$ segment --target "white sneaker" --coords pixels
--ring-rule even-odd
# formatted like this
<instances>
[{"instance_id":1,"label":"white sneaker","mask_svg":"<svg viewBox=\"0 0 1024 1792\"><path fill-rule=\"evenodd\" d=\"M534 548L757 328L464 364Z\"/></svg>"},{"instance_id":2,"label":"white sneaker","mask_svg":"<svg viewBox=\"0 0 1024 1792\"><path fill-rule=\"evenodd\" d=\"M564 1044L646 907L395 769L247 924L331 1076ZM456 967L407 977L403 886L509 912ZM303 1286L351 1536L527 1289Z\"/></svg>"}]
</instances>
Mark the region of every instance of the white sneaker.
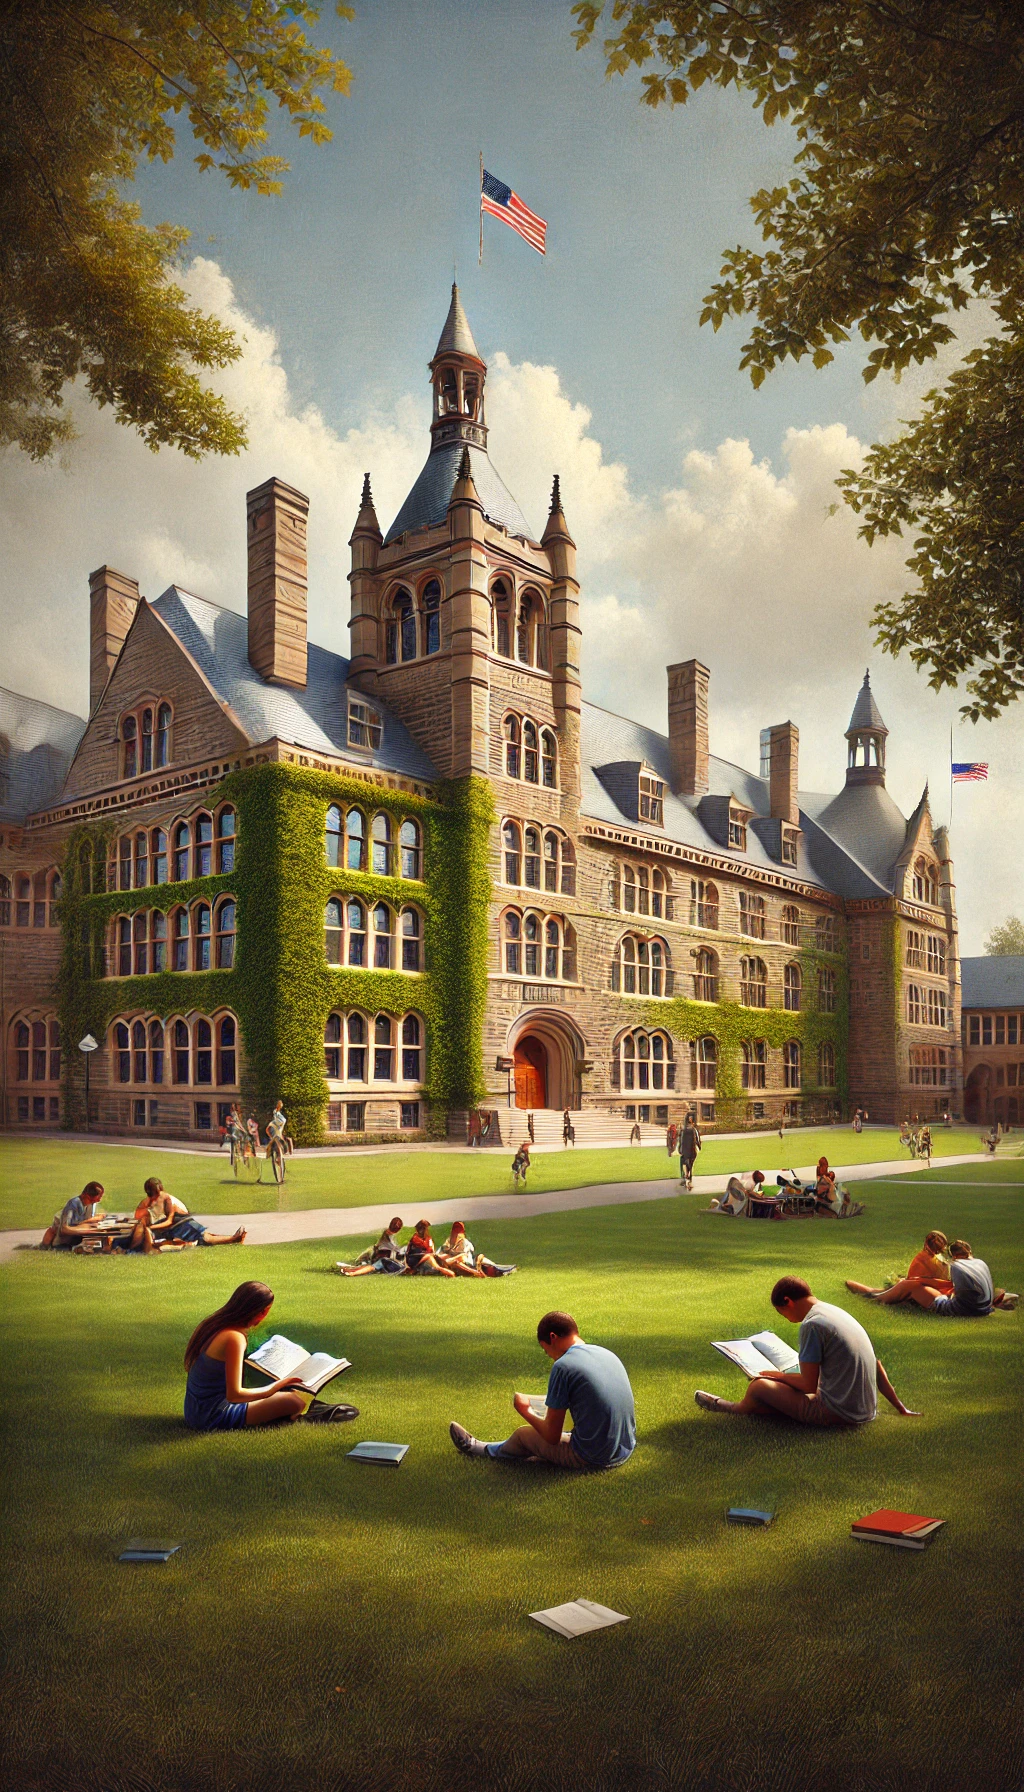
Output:
<instances>
[{"instance_id":1,"label":"white sneaker","mask_svg":"<svg viewBox=\"0 0 1024 1792\"><path fill-rule=\"evenodd\" d=\"M460 1453L468 1456L483 1457L486 1453L486 1445L471 1434L463 1427L454 1421L448 1426L452 1443Z\"/></svg>"}]
</instances>

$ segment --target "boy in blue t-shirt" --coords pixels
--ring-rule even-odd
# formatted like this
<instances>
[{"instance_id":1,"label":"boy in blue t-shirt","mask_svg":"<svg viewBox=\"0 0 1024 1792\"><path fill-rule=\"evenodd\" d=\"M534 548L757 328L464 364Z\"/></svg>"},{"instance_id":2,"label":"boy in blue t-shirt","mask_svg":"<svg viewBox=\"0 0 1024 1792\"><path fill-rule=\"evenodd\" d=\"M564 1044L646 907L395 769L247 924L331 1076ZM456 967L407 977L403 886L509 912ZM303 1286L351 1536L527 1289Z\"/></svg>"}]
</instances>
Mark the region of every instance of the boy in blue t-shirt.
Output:
<instances>
[{"instance_id":1,"label":"boy in blue t-shirt","mask_svg":"<svg viewBox=\"0 0 1024 1792\"><path fill-rule=\"evenodd\" d=\"M632 1390L623 1363L610 1350L583 1342L573 1316L555 1310L542 1317L537 1330L538 1343L554 1364L549 1376L544 1417L532 1411L527 1395L515 1393L512 1405L526 1423L503 1442L484 1444L454 1421L449 1432L456 1449L468 1456L487 1456L507 1460L542 1460L567 1469L603 1469L620 1465L630 1457L636 1445L635 1413ZM567 1411L571 1414L574 1429L569 1434L562 1430Z\"/></svg>"}]
</instances>

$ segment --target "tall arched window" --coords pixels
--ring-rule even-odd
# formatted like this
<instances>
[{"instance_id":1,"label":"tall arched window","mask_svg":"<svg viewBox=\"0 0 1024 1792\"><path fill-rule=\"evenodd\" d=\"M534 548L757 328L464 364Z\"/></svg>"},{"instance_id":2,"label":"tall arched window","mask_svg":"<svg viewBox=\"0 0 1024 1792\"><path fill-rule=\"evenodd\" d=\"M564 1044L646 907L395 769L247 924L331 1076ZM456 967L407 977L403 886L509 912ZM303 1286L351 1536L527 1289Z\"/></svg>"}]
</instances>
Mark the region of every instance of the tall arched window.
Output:
<instances>
[{"instance_id":1,"label":"tall arched window","mask_svg":"<svg viewBox=\"0 0 1024 1792\"><path fill-rule=\"evenodd\" d=\"M347 959L350 966L361 967L367 965L366 938L366 917L362 904L355 900L349 900L345 908L346 925L348 936L348 948Z\"/></svg>"},{"instance_id":2,"label":"tall arched window","mask_svg":"<svg viewBox=\"0 0 1024 1792\"><path fill-rule=\"evenodd\" d=\"M758 958L743 957L741 961L740 1001L743 1006L755 1008L765 1008L767 1004L767 971L764 962Z\"/></svg>"},{"instance_id":3,"label":"tall arched window","mask_svg":"<svg viewBox=\"0 0 1024 1792\"><path fill-rule=\"evenodd\" d=\"M652 916L656 918L667 917L667 881L662 871L656 868L652 873L651 888L651 908Z\"/></svg>"},{"instance_id":4,"label":"tall arched window","mask_svg":"<svg viewBox=\"0 0 1024 1792\"><path fill-rule=\"evenodd\" d=\"M541 736L542 782L545 788L555 789L557 785L557 751L555 734L550 730L544 729Z\"/></svg>"},{"instance_id":5,"label":"tall arched window","mask_svg":"<svg viewBox=\"0 0 1024 1792\"><path fill-rule=\"evenodd\" d=\"M742 1041L741 1048L741 1083L744 1090L764 1089L766 1085L766 1046L765 1041Z\"/></svg>"},{"instance_id":6,"label":"tall arched window","mask_svg":"<svg viewBox=\"0 0 1024 1792\"><path fill-rule=\"evenodd\" d=\"M501 579L494 581L491 592L493 612L493 640L495 649L498 655L505 658L511 657L511 631L510 620L511 600L508 585Z\"/></svg>"},{"instance_id":7,"label":"tall arched window","mask_svg":"<svg viewBox=\"0 0 1024 1792\"><path fill-rule=\"evenodd\" d=\"M932 906L939 906L939 893L938 874L936 866L920 856L914 863L912 888L914 900Z\"/></svg>"},{"instance_id":8,"label":"tall arched window","mask_svg":"<svg viewBox=\"0 0 1024 1792\"><path fill-rule=\"evenodd\" d=\"M161 1021L153 1020L149 1025L150 1079L153 1084L160 1085L164 1082L164 1028Z\"/></svg>"},{"instance_id":9,"label":"tall arched window","mask_svg":"<svg viewBox=\"0 0 1024 1792\"><path fill-rule=\"evenodd\" d=\"M620 1087L626 1090L671 1089L675 1088L675 1069L671 1040L663 1033L636 1029L623 1036L619 1043L617 1068Z\"/></svg>"},{"instance_id":10,"label":"tall arched window","mask_svg":"<svg viewBox=\"0 0 1024 1792\"><path fill-rule=\"evenodd\" d=\"M114 1068L117 1081L127 1084L131 1082L131 1039L128 1025L119 1021L114 1028Z\"/></svg>"},{"instance_id":11,"label":"tall arched window","mask_svg":"<svg viewBox=\"0 0 1024 1792\"><path fill-rule=\"evenodd\" d=\"M520 773L520 751L521 731L518 717L511 715L505 718L504 727L505 749L505 769L507 777L518 780Z\"/></svg>"},{"instance_id":12,"label":"tall arched window","mask_svg":"<svg viewBox=\"0 0 1024 1792\"><path fill-rule=\"evenodd\" d=\"M835 1011L836 1003L836 973L831 967L821 966L818 971L818 1006L820 1011L830 1013Z\"/></svg>"},{"instance_id":13,"label":"tall arched window","mask_svg":"<svg viewBox=\"0 0 1024 1792\"><path fill-rule=\"evenodd\" d=\"M715 1003L718 998L718 960L716 954L708 949L700 949L696 953L694 979L694 1000Z\"/></svg>"},{"instance_id":14,"label":"tall arched window","mask_svg":"<svg viewBox=\"0 0 1024 1792\"><path fill-rule=\"evenodd\" d=\"M576 894L576 866L573 845L565 836L550 831L544 835L544 887L546 891L571 895Z\"/></svg>"},{"instance_id":15,"label":"tall arched window","mask_svg":"<svg viewBox=\"0 0 1024 1792\"><path fill-rule=\"evenodd\" d=\"M347 1061L347 1073L349 1081L363 1082L367 1081L367 1022L361 1014L350 1014L347 1023L348 1048Z\"/></svg>"},{"instance_id":16,"label":"tall arched window","mask_svg":"<svg viewBox=\"0 0 1024 1792\"><path fill-rule=\"evenodd\" d=\"M518 607L516 633L516 657L522 664L533 665L533 631L534 625L531 598L527 595L521 599Z\"/></svg>"},{"instance_id":17,"label":"tall arched window","mask_svg":"<svg viewBox=\"0 0 1024 1792\"><path fill-rule=\"evenodd\" d=\"M717 887L712 883L701 880L691 880L690 925L714 930L718 930L719 912L719 899Z\"/></svg>"},{"instance_id":18,"label":"tall arched window","mask_svg":"<svg viewBox=\"0 0 1024 1792\"><path fill-rule=\"evenodd\" d=\"M535 913L524 914L523 923L524 955L524 972L527 977L536 978L540 976L542 944L541 940L542 924L541 918Z\"/></svg>"},{"instance_id":19,"label":"tall arched window","mask_svg":"<svg viewBox=\"0 0 1024 1792\"><path fill-rule=\"evenodd\" d=\"M342 916L342 902L337 898L330 898L325 907L325 957L328 964L339 964L343 963L342 950L343 935Z\"/></svg>"},{"instance_id":20,"label":"tall arched window","mask_svg":"<svg viewBox=\"0 0 1024 1792\"><path fill-rule=\"evenodd\" d=\"M507 975L520 976L522 966L521 951L522 925L520 916L515 911L508 911L505 916L503 925L504 939L504 967Z\"/></svg>"},{"instance_id":21,"label":"tall arched window","mask_svg":"<svg viewBox=\"0 0 1024 1792\"><path fill-rule=\"evenodd\" d=\"M705 1036L690 1043L691 1075L692 1087L707 1090L714 1090L716 1086L717 1068L717 1042L712 1036Z\"/></svg>"},{"instance_id":22,"label":"tall arched window","mask_svg":"<svg viewBox=\"0 0 1024 1792\"><path fill-rule=\"evenodd\" d=\"M375 875L390 876L392 872L392 857L391 844L392 832L390 819L385 813L379 812L373 817L372 828L372 870Z\"/></svg>"},{"instance_id":23,"label":"tall arched window","mask_svg":"<svg viewBox=\"0 0 1024 1792\"><path fill-rule=\"evenodd\" d=\"M233 898L227 898L219 904L216 915L216 961L218 968L229 969L233 967L236 929L236 905Z\"/></svg>"},{"instance_id":24,"label":"tall arched window","mask_svg":"<svg viewBox=\"0 0 1024 1792\"><path fill-rule=\"evenodd\" d=\"M144 1084L148 1081L147 1029L145 1024L140 1018L132 1024L132 1079L135 1083Z\"/></svg>"},{"instance_id":25,"label":"tall arched window","mask_svg":"<svg viewBox=\"0 0 1024 1792\"><path fill-rule=\"evenodd\" d=\"M333 1013L328 1016L325 1026L325 1076L337 1080L341 1080L342 1074L341 1062L342 1058L342 1020L339 1014Z\"/></svg>"},{"instance_id":26,"label":"tall arched window","mask_svg":"<svg viewBox=\"0 0 1024 1792\"><path fill-rule=\"evenodd\" d=\"M784 1008L790 1011L799 1011L801 1004L802 979L799 964L791 963L784 967Z\"/></svg>"},{"instance_id":27,"label":"tall arched window","mask_svg":"<svg viewBox=\"0 0 1024 1792\"><path fill-rule=\"evenodd\" d=\"M623 866L623 877L622 890L624 911L628 913L636 912L637 906L637 888L636 875L632 866L627 865Z\"/></svg>"},{"instance_id":28,"label":"tall arched window","mask_svg":"<svg viewBox=\"0 0 1024 1792\"><path fill-rule=\"evenodd\" d=\"M521 834L519 824L510 820L503 823L502 836L504 867L504 880L507 885L518 886L521 882Z\"/></svg>"},{"instance_id":29,"label":"tall arched window","mask_svg":"<svg viewBox=\"0 0 1024 1792\"><path fill-rule=\"evenodd\" d=\"M153 767L153 710L147 707L143 710L141 718L141 771L146 772L151 771Z\"/></svg>"},{"instance_id":30,"label":"tall arched window","mask_svg":"<svg viewBox=\"0 0 1024 1792\"><path fill-rule=\"evenodd\" d=\"M149 882L149 840L147 831L139 831L135 837L135 858L134 887L139 888L146 887Z\"/></svg>"},{"instance_id":31,"label":"tall arched window","mask_svg":"<svg viewBox=\"0 0 1024 1792\"><path fill-rule=\"evenodd\" d=\"M765 902L763 897L741 889L739 896L740 920L740 931L750 937L761 939L765 939Z\"/></svg>"},{"instance_id":32,"label":"tall arched window","mask_svg":"<svg viewBox=\"0 0 1024 1792\"><path fill-rule=\"evenodd\" d=\"M11 880L6 874L0 874L0 926L9 926L11 919Z\"/></svg>"},{"instance_id":33,"label":"tall arched window","mask_svg":"<svg viewBox=\"0 0 1024 1792\"><path fill-rule=\"evenodd\" d=\"M121 838L119 848L119 889L128 891L132 886L133 848L131 836L126 835Z\"/></svg>"},{"instance_id":34,"label":"tall arched window","mask_svg":"<svg viewBox=\"0 0 1024 1792\"><path fill-rule=\"evenodd\" d=\"M162 828L154 828L151 832L151 845L152 875L153 883L159 885L168 882L167 834Z\"/></svg>"},{"instance_id":35,"label":"tall arched window","mask_svg":"<svg viewBox=\"0 0 1024 1792\"><path fill-rule=\"evenodd\" d=\"M326 863L333 868L341 865L342 813L338 805L329 805L326 813L325 834L325 853Z\"/></svg>"},{"instance_id":36,"label":"tall arched window","mask_svg":"<svg viewBox=\"0 0 1024 1792\"><path fill-rule=\"evenodd\" d=\"M783 1047L783 1073L784 1087L788 1089L799 1089L801 1085L801 1047L798 1041L792 1040L785 1043Z\"/></svg>"},{"instance_id":37,"label":"tall arched window","mask_svg":"<svg viewBox=\"0 0 1024 1792\"><path fill-rule=\"evenodd\" d=\"M190 1082L190 1042L188 1026L184 1020L178 1018L173 1025L173 1079L175 1084L186 1085Z\"/></svg>"},{"instance_id":38,"label":"tall arched window","mask_svg":"<svg viewBox=\"0 0 1024 1792\"><path fill-rule=\"evenodd\" d=\"M120 917L116 924L116 975L120 977L130 976L131 972L131 921L129 917Z\"/></svg>"},{"instance_id":39,"label":"tall arched window","mask_svg":"<svg viewBox=\"0 0 1024 1792\"><path fill-rule=\"evenodd\" d=\"M151 960L152 970L154 974L164 973L166 965L167 916L159 911L154 911L151 918Z\"/></svg>"},{"instance_id":40,"label":"tall arched window","mask_svg":"<svg viewBox=\"0 0 1024 1792\"><path fill-rule=\"evenodd\" d=\"M147 975L149 966L148 959L147 914L143 911L136 911L132 925L134 956L133 970L135 975Z\"/></svg>"},{"instance_id":41,"label":"tall arched window","mask_svg":"<svg viewBox=\"0 0 1024 1792\"><path fill-rule=\"evenodd\" d=\"M430 579L423 588L422 597L423 618L422 623L424 654L429 656L438 652L440 648L440 616L441 588L438 579Z\"/></svg>"},{"instance_id":42,"label":"tall arched window","mask_svg":"<svg viewBox=\"0 0 1024 1792\"><path fill-rule=\"evenodd\" d=\"M219 1086L230 1086L236 1083L236 1025L233 1017L227 1016L220 1021L218 1029L218 1068L217 1081Z\"/></svg>"},{"instance_id":43,"label":"tall arched window","mask_svg":"<svg viewBox=\"0 0 1024 1792\"><path fill-rule=\"evenodd\" d=\"M538 783L538 732L534 723L527 719L523 725L523 777L527 782Z\"/></svg>"},{"instance_id":44,"label":"tall arched window","mask_svg":"<svg viewBox=\"0 0 1024 1792\"><path fill-rule=\"evenodd\" d=\"M211 1084L213 1068L212 1055L212 1030L210 1021L200 1017L194 1024L194 1079L197 1084Z\"/></svg>"},{"instance_id":45,"label":"tall arched window","mask_svg":"<svg viewBox=\"0 0 1024 1792\"><path fill-rule=\"evenodd\" d=\"M394 1023L390 1016L378 1015L374 1022L374 1066L373 1071L374 1081L392 1082L394 1078Z\"/></svg>"},{"instance_id":46,"label":"tall arched window","mask_svg":"<svg viewBox=\"0 0 1024 1792\"><path fill-rule=\"evenodd\" d=\"M822 1041L818 1048L818 1083L824 1087L834 1087L836 1083L836 1065L834 1044L830 1041Z\"/></svg>"},{"instance_id":47,"label":"tall arched window","mask_svg":"<svg viewBox=\"0 0 1024 1792\"><path fill-rule=\"evenodd\" d=\"M407 590L401 589L396 592L392 601L392 619L386 623L385 636L385 659L387 664L396 664L400 658L403 662L416 659L416 620L412 597Z\"/></svg>"},{"instance_id":48,"label":"tall arched window","mask_svg":"<svg viewBox=\"0 0 1024 1792\"><path fill-rule=\"evenodd\" d=\"M384 903L377 903L373 910L374 952L374 967L378 969L390 969L392 965L393 939L393 918L391 909Z\"/></svg>"},{"instance_id":49,"label":"tall arched window","mask_svg":"<svg viewBox=\"0 0 1024 1792\"><path fill-rule=\"evenodd\" d=\"M800 913L799 909L792 905L786 905L782 911L782 936L783 942L792 945L799 945L799 935Z\"/></svg>"},{"instance_id":50,"label":"tall arched window","mask_svg":"<svg viewBox=\"0 0 1024 1792\"><path fill-rule=\"evenodd\" d=\"M234 807L227 806L220 811L217 820L217 869L220 874L230 873L234 870L236 818Z\"/></svg>"},{"instance_id":51,"label":"tall arched window","mask_svg":"<svg viewBox=\"0 0 1024 1792\"><path fill-rule=\"evenodd\" d=\"M421 848L421 836L419 824L411 819L404 819L401 825L399 837L401 876L405 879L420 880L422 863Z\"/></svg>"},{"instance_id":52,"label":"tall arched window","mask_svg":"<svg viewBox=\"0 0 1024 1792\"><path fill-rule=\"evenodd\" d=\"M158 769L168 765L171 757L170 737L172 716L170 706L166 703L162 703L157 710L157 724L155 762Z\"/></svg>"},{"instance_id":53,"label":"tall arched window","mask_svg":"<svg viewBox=\"0 0 1024 1792\"><path fill-rule=\"evenodd\" d=\"M402 1022L402 1081L418 1083L422 1080L422 1027L419 1018L414 1015L407 1015Z\"/></svg>"},{"instance_id":54,"label":"tall arched window","mask_svg":"<svg viewBox=\"0 0 1024 1792\"><path fill-rule=\"evenodd\" d=\"M31 909L31 878L20 873L15 880L15 884L17 896L16 905L16 926L26 928L30 925Z\"/></svg>"},{"instance_id":55,"label":"tall arched window","mask_svg":"<svg viewBox=\"0 0 1024 1792\"><path fill-rule=\"evenodd\" d=\"M422 925L420 915L415 909L405 908L401 915L401 932L402 968L403 972L418 973L421 969L421 939Z\"/></svg>"},{"instance_id":56,"label":"tall arched window","mask_svg":"<svg viewBox=\"0 0 1024 1792\"><path fill-rule=\"evenodd\" d=\"M123 720L121 728L122 754L122 776L126 779L135 778L138 770L138 730L136 717L127 715Z\"/></svg>"},{"instance_id":57,"label":"tall arched window","mask_svg":"<svg viewBox=\"0 0 1024 1792\"><path fill-rule=\"evenodd\" d=\"M194 826L195 849L194 856L194 874L197 878L210 876L212 869L212 855L213 825L211 816L201 813L195 817Z\"/></svg>"},{"instance_id":58,"label":"tall arched window","mask_svg":"<svg viewBox=\"0 0 1024 1792\"><path fill-rule=\"evenodd\" d=\"M346 822L347 855L346 860L347 868L352 871L360 871L366 868L366 837L365 819L360 810L353 808L347 812Z\"/></svg>"},{"instance_id":59,"label":"tall arched window","mask_svg":"<svg viewBox=\"0 0 1024 1792\"><path fill-rule=\"evenodd\" d=\"M643 915L650 915L650 876L647 866L640 866L637 870L637 884L638 912Z\"/></svg>"},{"instance_id":60,"label":"tall arched window","mask_svg":"<svg viewBox=\"0 0 1024 1792\"><path fill-rule=\"evenodd\" d=\"M195 904L192 913L193 955L193 969L198 972L209 970L211 966L211 913L209 905L205 903Z\"/></svg>"},{"instance_id":61,"label":"tall arched window","mask_svg":"<svg viewBox=\"0 0 1024 1792\"><path fill-rule=\"evenodd\" d=\"M620 942L618 958L618 976L613 969L612 988L621 988L622 993L657 996L668 994L666 972L666 949L662 941L642 939L628 934Z\"/></svg>"},{"instance_id":62,"label":"tall arched window","mask_svg":"<svg viewBox=\"0 0 1024 1792\"><path fill-rule=\"evenodd\" d=\"M541 840L540 829L528 824L524 830L524 883L527 888L536 889L541 888Z\"/></svg>"},{"instance_id":63,"label":"tall arched window","mask_svg":"<svg viewBox=\"0 0 1024 1792\"><path fill-rule=\"evenodd\" d=\"M190 871L190 831L188 823L182 821L174 828L174 881L185 881L189 879Z\"/></svg>"},{"instance_id":64,"label":"tall arched window","mask_svg":"<svg viewBox=\"0 0 1024 1792\"><path fill-rule=\"evenodd\" d=\"M838 927L835 917L831 915L822 915L817 917L815 925L815 941L817 949L821 951L833 952L837 950L838 944Z\"/></svg>"},{"instance_id":65,"label":"tall arched window","mask_svg":"<svg viewBox=\"0 0 1024 1792\"><path fill-rule=\"evenodd\" d=\"M175 972L186 972L189 967L189 911L185 908L179 908L174 915L174 947L173 968Z\"/></svg>"}]
</instances>

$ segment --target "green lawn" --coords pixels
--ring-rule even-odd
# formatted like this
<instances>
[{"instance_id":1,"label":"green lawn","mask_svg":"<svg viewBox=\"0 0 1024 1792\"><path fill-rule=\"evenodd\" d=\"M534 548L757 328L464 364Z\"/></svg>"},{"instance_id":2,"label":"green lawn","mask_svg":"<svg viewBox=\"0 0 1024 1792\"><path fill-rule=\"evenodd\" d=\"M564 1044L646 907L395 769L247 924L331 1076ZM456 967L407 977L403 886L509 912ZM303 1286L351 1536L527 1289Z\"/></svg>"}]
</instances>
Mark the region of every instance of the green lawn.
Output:
<instances>
[{"instance_id":1,"label":"green lawn","mask_svg":"<svg viewBox=\"0 0 1024 1792\"><path fill-rule=\"evenodd\" d=\"M185 1155L142 1147L128 1148L8 1137L0 1139L0 1224L2 1228L46 1226L58 1206L93 1177L103 1182L111 1210L134 1210L146 1176L156 1174L198 1213L230 1213L349 1206L392 1201L411 1210L441 1199L511 1192L510 1153L483 1153L463 1148L441 1153L399 1152L365 1156L339 1149L330 1156L292 1159L284 1191L279 1193L266 1166L262 1185L236 1184L224 1155ZM697 1164L700 1175L757 1167L767 1171L815 1162L823 1152L834 1163L862 1163L908 1156L894 1128L855 1135L850 1127L833 1127L746 1139L707 1139ZM661 1178L672 1173L666 1153L658 1149L569 1150L535 1156L528 1187L539 1190ZM977 1130L935 1130L935 1149L948 1156L979 1150Z\"/></svg>"},{"instance_id":2,"label":"green lawn","mask_svg":"<svg viewBox=\"0 0 1024 1792\"><path fill-rule=\"evenodd\" d=\"M143 1260L22 1255L4 1267L6 1784L33 1792L471 1792L919 1792L1008 1791L1021 1785L1019 1727L1020 1313L969 1323L859 1303L842 1288L846 1274L867 1280L908 1259L931 1224L969 1238L1005 1286L1024 1283L1021 1218L1021 1167L999 1163L871 1188L862 1220L758 1226L700 1215L700 1197L472 1226L474 1238L495 1257L518 1260L521 1274L500 1282L342 1281L327 1273L328 1246L304 1244ZM787 1269L806 1274L822 1298L847 1302L867 1324L898 1391L925 1416L902 1421L888 1407L861 1434L832 1434L700 1414L692 1400L697 1385L735 1394L744 1385L708 1342L773 1325L768 1289ZM194 1437L181 1426L182 1350L193 1323L222 1300L240 1274L264 1276L277 1291L273 1329L353 1359L339 1393L363 1409L356 1425ZM640 1446L625 1469L589 1479L461 1460L446 1439L452 1416L489 1438L512 1427L511 1390L541 1391L547 1363L532 1340L538 1315L554 1304L574 1311L586 1336L620 1352L636 1389ZM852 1542L850 1520L882 1504L948 1519L926 1559ZM629 1613L629 1624L569 1644L532 1625L528 1612L580 1594ZM170 1535L185 1545L167 1567L126 1569L112 1558L131 1534ZM344 1454L362 1436L412 1445L400 1471L356 1467ZM728 1528L723 1509L735 1502L778 1504L777 1525L761 1534Z\"/></svg>"}]
</instances>

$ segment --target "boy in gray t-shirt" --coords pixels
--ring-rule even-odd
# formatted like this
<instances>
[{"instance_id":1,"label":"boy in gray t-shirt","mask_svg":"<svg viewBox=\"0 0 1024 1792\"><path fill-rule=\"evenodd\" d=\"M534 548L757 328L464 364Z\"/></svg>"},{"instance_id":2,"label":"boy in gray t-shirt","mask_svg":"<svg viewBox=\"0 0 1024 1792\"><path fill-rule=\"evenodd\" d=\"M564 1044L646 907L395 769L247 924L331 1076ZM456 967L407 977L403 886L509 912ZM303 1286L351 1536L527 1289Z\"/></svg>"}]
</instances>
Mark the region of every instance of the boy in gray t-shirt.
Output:
<instances>
[{"instance_id":1,"label":"boy in gray t-shirt","mask_svg":"<svg viewBox=\"0 0 1024 1792\"><path fill-rule=\"evenodd\" d=\"M747 1415L776 1414L810 1425L858 1426L875 1418L879 1391L901 1416L921 1416L907 1408L895 1393L864 1329L845 1310L817 1300L804 1280L789 1275L780 1279L772 1290L771 1301L777 1313L799 1327L798 1347L799 1369L793 1373L768 1369L751 1381L742 1401L731 1401L699 1389L695 1394L696 1403L706 1411Z\"/></svg>"},{"instance_id":2,"label":"boy in gray t-shirt","mask_svg":"<svg viewBox=\"0 0 1024 1792\"><path fill-rule=\"evenodd\" d=\"M949 1245L951 1263L950 1274L954 1290L952 1295L941 1294L924 1284L909 1286L909 1297L919 1306L941 1316L981 1317L990 1314L994 1308L1007 1311L1013 1310L1018 1305L1018 1294L994 1288L991 1273L986 1263L974 1258L969 1243L958 1238Z\"/></svg>"}]
</instances>

